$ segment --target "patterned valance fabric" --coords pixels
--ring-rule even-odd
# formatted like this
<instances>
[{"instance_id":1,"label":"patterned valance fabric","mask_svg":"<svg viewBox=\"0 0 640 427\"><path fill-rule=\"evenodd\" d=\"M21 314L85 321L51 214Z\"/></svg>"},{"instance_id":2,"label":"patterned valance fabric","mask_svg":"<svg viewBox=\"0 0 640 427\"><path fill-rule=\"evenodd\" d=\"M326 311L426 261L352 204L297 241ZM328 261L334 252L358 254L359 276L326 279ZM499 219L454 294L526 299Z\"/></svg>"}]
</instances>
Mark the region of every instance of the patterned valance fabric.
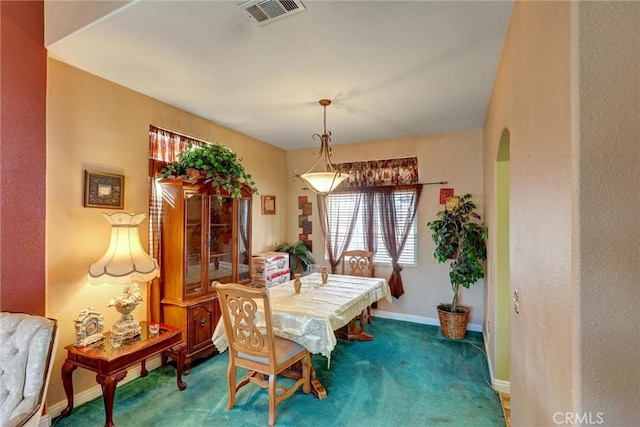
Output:
<instances>
[{"instance_id":1,"label":"patterned valance fabric","mask_svg":"<svg viewBox=\"0 0 640 427\"><path fill-rule=\"evenodd\" d=\"M417 157L408 157L406 158L387 159L342 163L336 165L338 169L342 172L348 173L349 177L344 182L341 186L342 189L364 187L391 186L416 184L418 181L418 166Z\"/></svg>"}]
</instances>

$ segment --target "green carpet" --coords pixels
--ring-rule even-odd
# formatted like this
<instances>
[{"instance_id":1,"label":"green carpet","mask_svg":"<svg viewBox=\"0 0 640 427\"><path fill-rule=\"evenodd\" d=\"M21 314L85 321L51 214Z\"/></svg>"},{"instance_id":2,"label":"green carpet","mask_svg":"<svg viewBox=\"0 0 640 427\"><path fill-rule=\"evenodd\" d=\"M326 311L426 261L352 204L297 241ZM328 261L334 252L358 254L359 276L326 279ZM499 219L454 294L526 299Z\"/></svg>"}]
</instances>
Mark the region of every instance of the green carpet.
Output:
<instances>
[{"instance_id":1,"label":"green carpet","mask_svg":"<svg viewBox=\"0 0 640 427\"><path fill-rule=\"evenodd\" d=\"M328 397L322 401L299 391L276 408L276 426L338 426L342 427L379 426L506 426L498 396L487 383L489 376L481 333L470 332L462 342L443 338L438 327L378 318L366 329L376 337L370 342L339 340L331 359L331 368L327 369L327 359L314 354L313 362L318 378L327 389ZM164 366L117 389L114 410L114 422L118 427L141 426L265 426L268 421L268 399L266 390L250 383L237 393L235 408L227 410L226 368L229 356L225 353L195 362L189 375L182 378L189 385L182 393L177 389L174 366ZM105 421L102 397L75 408L70 417L54 419L55 427L83 426L103 426ZM281 379L283 384L291 380Z\"/></svg>"}]
</instances>

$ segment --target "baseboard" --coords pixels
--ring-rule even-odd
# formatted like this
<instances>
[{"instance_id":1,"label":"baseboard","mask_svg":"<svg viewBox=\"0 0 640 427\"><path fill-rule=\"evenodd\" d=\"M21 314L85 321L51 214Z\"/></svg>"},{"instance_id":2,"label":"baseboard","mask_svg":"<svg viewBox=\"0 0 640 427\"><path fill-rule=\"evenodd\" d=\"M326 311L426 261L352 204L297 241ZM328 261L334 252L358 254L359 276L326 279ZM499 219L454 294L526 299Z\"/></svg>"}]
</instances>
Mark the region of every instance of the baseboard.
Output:
<instances>
[{"instance_id":1,"label":"baseboard","mask_svg":"<svg viewBox=\"0 0 640 427\"><path fill-rule=\"evenodd\" d=\"M77 407L98 397L102 396L102 390L100 385L96 383L96 386L90 388L82 392L75 394L74 392L74 407ZM51 405L47 405L48 412L47 412L46 416L51 419L58 417L68 404L66 398L65 400ZM128 369L126 377L117 384L118 387L140 377L140 365L136 365ZM146 360L146 367L149 372L161 366L161 355L156 355ZM48 424L42 425L42 419L38 427L45 427L50 425L50 419Z\"/></svg>"},{"instance_id":2,"label":"baseboard","mask_svg":"<svg viewBox=\"0 0 640 427\"><path fill-rule=\"evenodd\" d=\"M381 311L374 308L373 313L374 317L386 318L394 320L398 320L410 322L415 323L431 325L436 326L440 326L440 321L436 318L427 317L405 314L393 312ZM466 330L477 332L482 332L482 325L477 324L469 323Z\"/></svg>"},{"instance_id":3,"label":"baseboard","mask_svg":"<svg viewBox=\"0 0 640 427\"><path fill-rule=\"evenodd\" d=\"M489 340L484 331L483 334L485 349L485 353L487 356L487 363L489 370L491 381L491 386L494 391L504 393L510 394L510 381L499 380L495 378L492 363L492 359L489 357L490 353L488 348L488 344Z\"/></svg>"},{"instance_id":4,"label":"baseboard","mask_svg":"<svg viewBox=\"0 0 640 427\"><path fill-rule=\"evenodd\" d=\"M38 427L50 427L51 425L51 418L49 414L48 413L42 415L39 421Z\"/></svg>"},{"instance_id":5,"label":"baseboard","mask_svg":"<svg viewBox=\"0 0 640 427\"><path fill-rule=\"evenodd\" d=\"M505 394L510 394L510 381L499 380L492 378L492 387L496 392L507 393Z\"/></svg>"}]
</instances>

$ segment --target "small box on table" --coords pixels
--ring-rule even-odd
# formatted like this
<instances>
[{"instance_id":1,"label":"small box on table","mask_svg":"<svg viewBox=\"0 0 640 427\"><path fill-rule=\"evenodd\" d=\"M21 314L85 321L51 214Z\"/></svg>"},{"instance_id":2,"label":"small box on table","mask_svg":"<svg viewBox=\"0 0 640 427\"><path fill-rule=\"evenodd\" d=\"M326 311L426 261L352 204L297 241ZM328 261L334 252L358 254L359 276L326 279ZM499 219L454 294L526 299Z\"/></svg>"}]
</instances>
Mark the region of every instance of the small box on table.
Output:
<instances>
[{"instance_id":1,"label":"small box on table","mask_svg":"<svg viewBox=\"0 0 640 427\"><path fill-rule=\"evenodd\" d=\"M257 287L269 287L284 283L290 279L290 269L287 269L279 271L275 273L266 276L260 275L254 275L254 285Z\"/></svg>"}]
</instances>

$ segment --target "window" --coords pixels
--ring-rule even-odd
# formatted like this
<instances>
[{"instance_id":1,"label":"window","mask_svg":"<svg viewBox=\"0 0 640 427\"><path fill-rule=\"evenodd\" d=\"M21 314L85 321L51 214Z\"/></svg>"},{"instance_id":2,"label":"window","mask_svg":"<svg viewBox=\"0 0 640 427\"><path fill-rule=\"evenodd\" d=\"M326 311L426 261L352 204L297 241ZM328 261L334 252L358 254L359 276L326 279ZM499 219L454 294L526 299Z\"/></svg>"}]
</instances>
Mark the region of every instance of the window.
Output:
<instances>
[{"instance_id":1,"label":"window","mask_svg":"<svg viewBox=\"0 0 640 427\"><path fill-rule=\"evenodd\" d=\"M372 204L363 199L356 214L356 222L350 243L346 250L367 249L367 227L369 223L366 206L369 205L373 207L372 215L376 254L374 260L374 264L391 265L391 259L385 248L381 233L380 209L376 197ZM374 193L364 193L351 192L347 193L332 193L327 196L327 218L331 231L342 240L348 233L349 220L344 215L352 216L359 197L374 197ZM398 227L402 227L408 216L413 212L415 195L412 190L401 190L393 193L393 198L397 214ZM400 265L417 267L417 234L416 221L414 220L411 225L405 246L399 260ZM401 234L401 230L397 230L397 234Z\"/></svg>"}]
</instances>

